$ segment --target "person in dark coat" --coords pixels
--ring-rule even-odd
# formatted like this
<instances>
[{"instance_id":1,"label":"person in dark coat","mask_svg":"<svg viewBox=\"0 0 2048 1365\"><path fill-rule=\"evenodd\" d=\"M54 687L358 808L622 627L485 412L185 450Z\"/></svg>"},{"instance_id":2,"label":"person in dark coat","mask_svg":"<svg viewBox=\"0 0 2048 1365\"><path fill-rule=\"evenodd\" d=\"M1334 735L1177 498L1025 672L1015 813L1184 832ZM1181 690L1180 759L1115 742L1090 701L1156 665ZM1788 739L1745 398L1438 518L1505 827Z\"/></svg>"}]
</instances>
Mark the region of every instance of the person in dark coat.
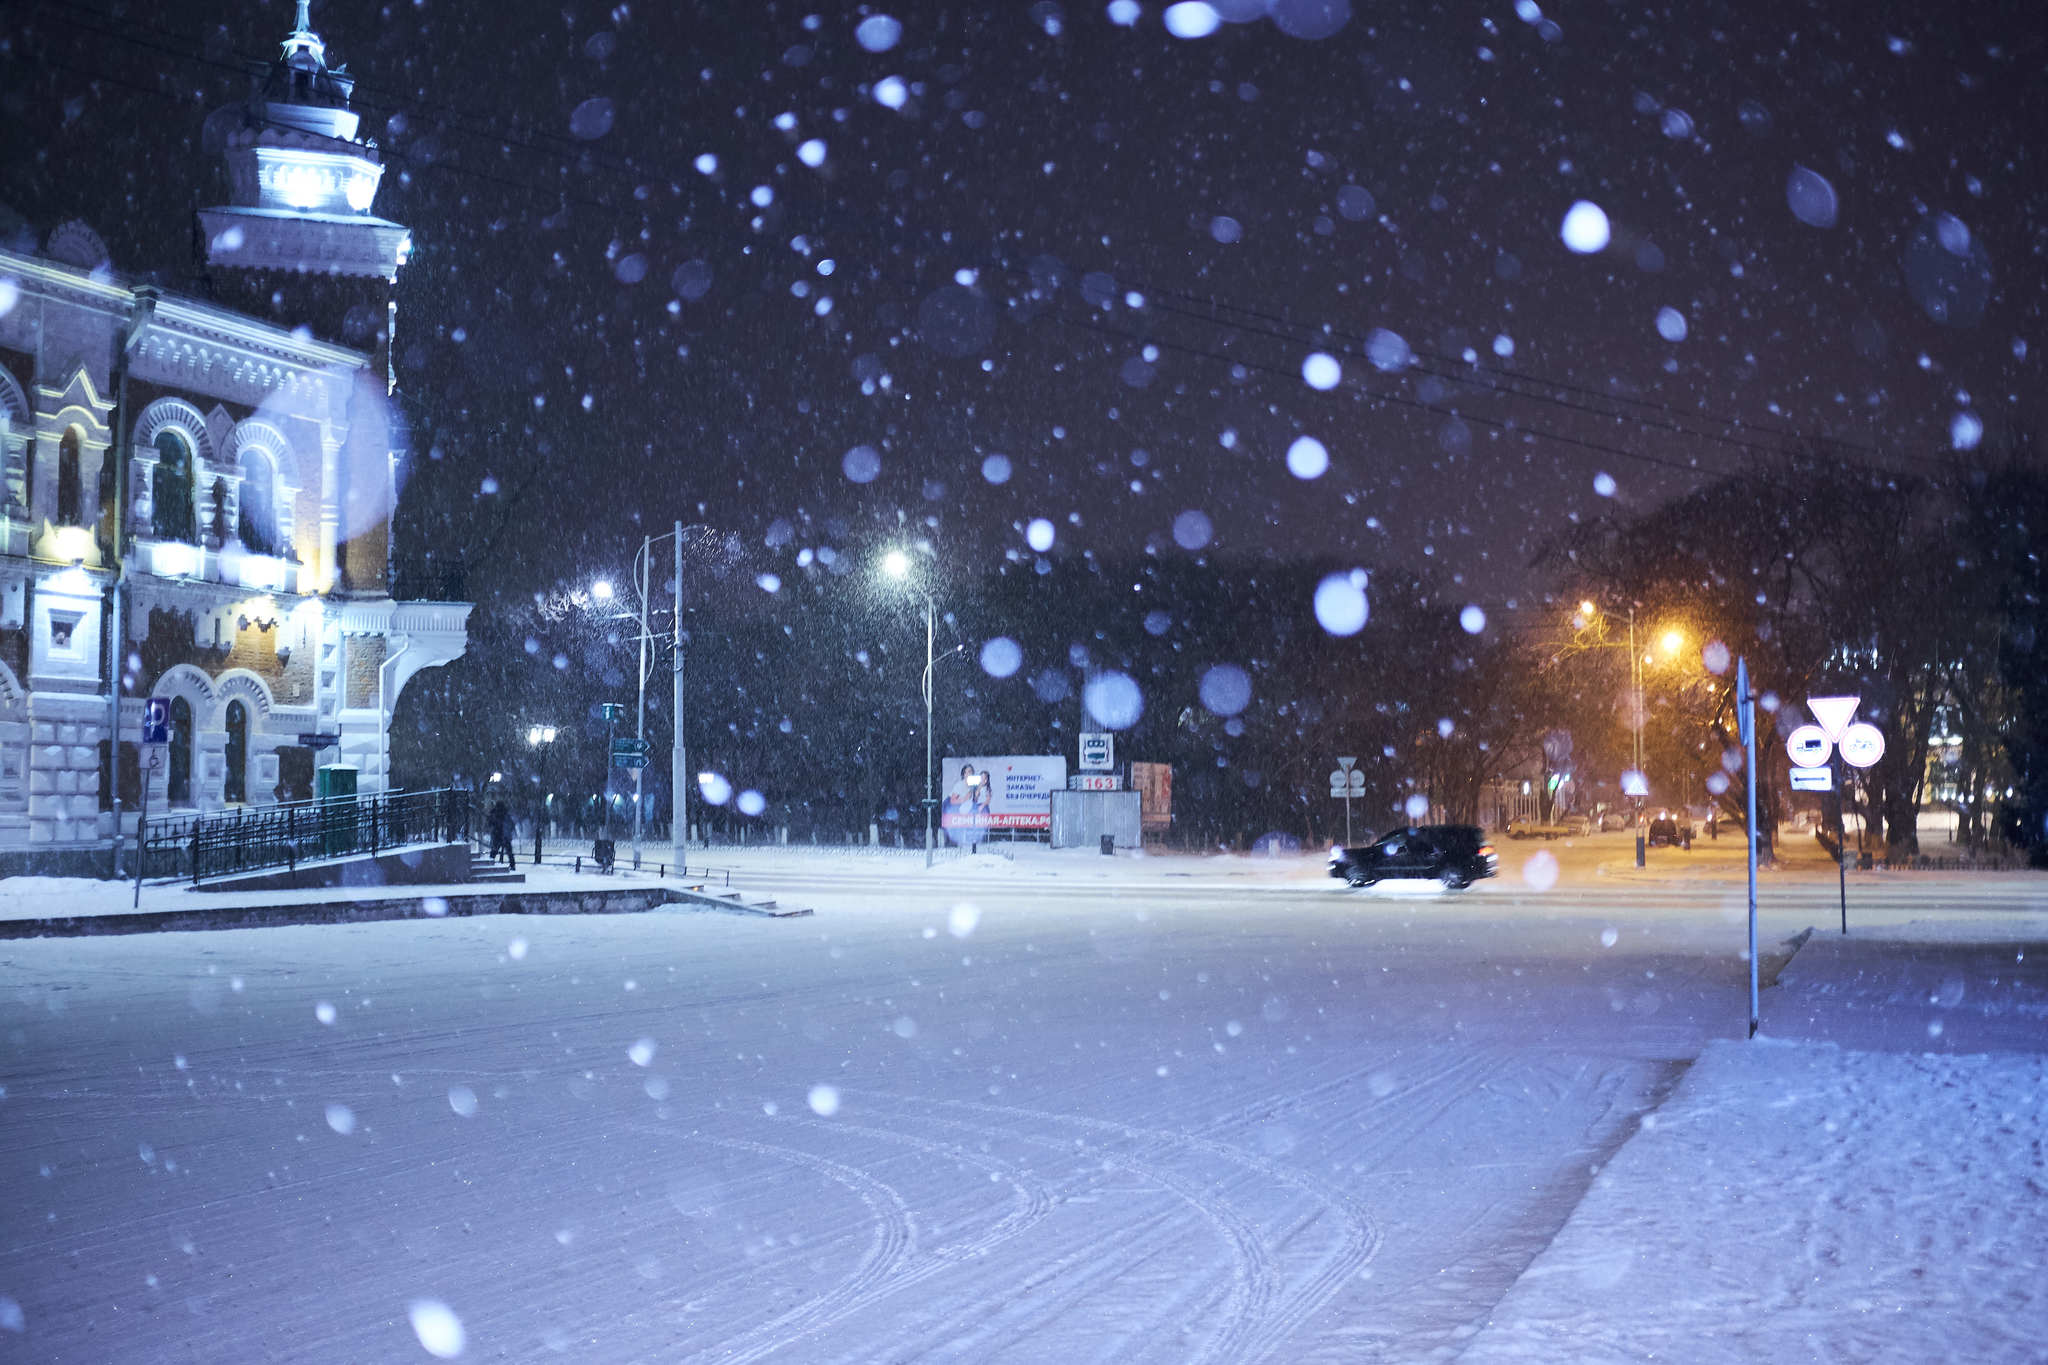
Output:
<instances>
[{"instance_id":1,"label":"person in dark coat","mask_svg":"<svg viewBox=\"0 0 2048 1365\"><path fill-rule=\"evenodd\" d=\"M509 870L517 867L512 841L511 818L507 804L500 799L491 807L488 818L489 844L489 858L495 860L501 856L505 859Z\"/></svg>"}]
</instances>

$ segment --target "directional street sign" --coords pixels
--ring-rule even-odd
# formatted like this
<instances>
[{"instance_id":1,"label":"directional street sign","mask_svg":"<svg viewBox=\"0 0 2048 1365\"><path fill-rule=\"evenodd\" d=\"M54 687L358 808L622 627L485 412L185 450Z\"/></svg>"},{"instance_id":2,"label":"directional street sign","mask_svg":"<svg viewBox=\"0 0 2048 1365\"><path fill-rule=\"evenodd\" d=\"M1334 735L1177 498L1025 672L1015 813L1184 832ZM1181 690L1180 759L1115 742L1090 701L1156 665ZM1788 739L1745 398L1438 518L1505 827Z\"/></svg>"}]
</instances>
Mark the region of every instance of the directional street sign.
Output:
<instances>
[{"instance_id":1,"label":"directional street sign","mask_svg":"<svg viewBox=\"0 0 2048 1365\"><path fill-rule=\"evenodd\" d=\"M615 752L612 756L612 766L628 770L636 770L643 769L649 766L650 760L646 754L628 754Z\"/></svg>"},{"instance_id":2,"label":"directional street sign","mask_svg":"<svg viewBox=\"0 0 2048 1365\"><path fill-rule=\"evenodd\" d=\"M645 740L628 737L614 737L611 742L611 752L614 757L627 756L647 756L651 751L651 743Z\"/></svg>"},{"instance_id":3,"label":"directional street sign","mask_svg":"<svg viewBox=\"0 0 2048 1365\"><path fill-rule=\"evenodd\" d=\"M1807 768L1816 768L1826 764L1833 749L1831 738L1818 724L1805 724L1794 729L1786 740L1787 751L1794 765Z\"/></svg>"},{"instance_id":4,"label":"directional street sign","mask_svg":"<svg viewBox=\"0 0 2048 1365\"><path fill-rule=\"evenodd\" d=\"M1828 791L1833 789L1833 768L1826 766L1793 766L1790 770L1792 788L1796 790L1817 791Z\"/></svg>"},{"instance_id":5,"label":"directional street sign","mask_svg":"<svg viewBox=\"0 0 2048 1365\"><path fill-rule=\"evenodd\" d=\"M1858 722L1847 727L1839 739L1842 759L1853 767L1867 768L1875 764L1885 752L1885 742L1882 734L1876 727L1864 722Z\"/></svg>"}]
</instances>

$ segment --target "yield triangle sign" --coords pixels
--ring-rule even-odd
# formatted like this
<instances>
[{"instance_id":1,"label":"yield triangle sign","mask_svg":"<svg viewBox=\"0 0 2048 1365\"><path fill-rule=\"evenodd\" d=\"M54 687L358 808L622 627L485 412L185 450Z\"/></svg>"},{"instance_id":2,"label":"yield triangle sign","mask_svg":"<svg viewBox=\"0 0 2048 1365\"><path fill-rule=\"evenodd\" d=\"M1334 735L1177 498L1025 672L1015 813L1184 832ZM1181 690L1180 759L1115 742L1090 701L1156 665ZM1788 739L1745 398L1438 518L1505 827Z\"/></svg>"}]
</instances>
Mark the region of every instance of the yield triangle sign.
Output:
<instances>
[{"instance_id":1,"label":"yield triangle sign","mask_svg":"<svg viewBox=\"0 0 2048 1365\"><path fill-rule=\"evenodd\" d=\"M1856 696L1835 696L1831 697L1809 697L1807 705L1816 722L1829 739L1838 743L1856 713L1861 698Z\"/></svg>"}]
</instances>

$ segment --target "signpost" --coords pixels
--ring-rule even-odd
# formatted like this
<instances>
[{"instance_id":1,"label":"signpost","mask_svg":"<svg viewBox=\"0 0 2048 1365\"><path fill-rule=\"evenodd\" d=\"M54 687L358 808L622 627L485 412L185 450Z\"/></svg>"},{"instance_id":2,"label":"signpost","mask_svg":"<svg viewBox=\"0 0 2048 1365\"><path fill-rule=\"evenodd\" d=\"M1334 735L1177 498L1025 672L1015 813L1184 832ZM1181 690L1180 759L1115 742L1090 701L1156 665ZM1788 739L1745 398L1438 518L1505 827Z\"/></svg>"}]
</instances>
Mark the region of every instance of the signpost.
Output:
<instances>
[{"instance_id":1,"label":"signpost","mask_svg":"<svg viewBox=\"0 0 2048 1365\"><path fill-rule=\"evenodd\" d=\"M139 807L136 840L136 856L137 872L132 908L139 908L139 898L144 872L144 855L148 805L151 778L161 765L161 746L168 745L170 738L170 698L150 697L144 702L138 743L147 751L147 762L141 765L141 799Z\"/></svg>"},{"instance_id":2,"label":"signpost","mask_svg":"<svg viewBox=\"0 0 2048 1365\"><path fill-rule=\"evenodd\" d=\"M1745 658L1737 658L1736 710L1740 737L1744 748L1747 826L1747 879L1749 992L1750 1000L1749 1035L1752 1039L1759 1030L1759 992L1757 946L1757 853L1758 849L1757 814L1757 769L1755 739L1755 700L1751 693Z\"/></svg>"},{"instance_id":3,"label":"signpost","mask_svg":"<svg viewBox=\"0 0 2048 1365\"><path fill-rule=\"evenodd\" d=\"M1356 769L1357 758L1353 756L1342 756L1337 758L1338 768L1330 773L1331 796L1345 801L1346 847L1352 842L1351 803L1354 798L1362 798L1364 794L1365 780L1362 772Z\"/></svg>"},{"instance_id":4,"label":"signpost","mask_svg":"<svg viewBox=\"0 0 2048 1365\"><path fill-rule=\"evenodd\" d=\"M1794 790L1829 790L1836 787L1831 756L1838 753L1842 762L1863 770L1877 763L1886 749L1881 731L1866 722L1852 722L1861 699L1857 696L1808 697L1807 706L1816 723L1797 727L1787 739L1787 749L1796 765L1792 770ZM1838 883L1842 934L1846 935L1846 845L1845 794L1836 790Z\"/></svg>"},{"instance_id":5,"label":"signpost","mask_svg":"<svg viewBox=\"0 0 2048 1365\"><path fill-rule=\"evenodd\" d=\"M628 737L613 738L610 746L611 766L622 769L637 771L649 767L652 743L643 739Z\"/></svg>"}]
</instances>

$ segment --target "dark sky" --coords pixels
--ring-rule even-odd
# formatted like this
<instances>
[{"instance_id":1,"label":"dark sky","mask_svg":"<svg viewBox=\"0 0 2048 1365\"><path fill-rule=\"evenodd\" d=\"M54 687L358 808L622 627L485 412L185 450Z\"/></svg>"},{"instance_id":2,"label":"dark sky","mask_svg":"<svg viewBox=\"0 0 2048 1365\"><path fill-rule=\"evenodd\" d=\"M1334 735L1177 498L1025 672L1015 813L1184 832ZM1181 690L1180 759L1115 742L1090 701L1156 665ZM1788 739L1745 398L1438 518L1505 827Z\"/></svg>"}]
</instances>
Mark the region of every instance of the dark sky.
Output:
<instances>
[{"instance_id":1,"label":"dark sky","mask_svg":"<svg viewBox=\"0 0 2048 1365\"><path fill-rule=\"evenodd\" d=\"M950 571L1030 555L1027 522L1054 523L1053 556L1187 553L1191 509L1208 521L1214 555L1327 555L1429 568L1480 602L1529 592L1529 554L1572 518L1646 505L1800 436L1853 442L1843 457L1904 471L1937 469L1974 418L1988 446L2039 421L2047 206L2037 133L2048 124L2048 46L2038 5L1803 3L1536 6L1361 2L1330 37L1301 39L1328 0L1295 0L1196 40L1172 37L1150 0L1126 26L1104 4L888 5L901 39L872 53L855 36L867 8L429 1L314 5L314 26L362 82L357 105L390 154L378 211L413 228L417 252L401 278L401 381L427 414L414 511L480 560L474 591L515 590L621 563L642 519L708 521L783 559L824 546L858 558L904 532L925 535ZM225 197L199 139L203 116L238 94L237 59L270 55L292 18L286 0L27 0L0 19L0 202L41 230L78 215L106 236L123 270L186 270L191 207ZM1612 243L1587 256L1566 249L1559 225L1581 199L1605 210ZM1300 434L1325 444L1328 472L1298 478L1286 456ZM1343 362L1340 388L1311 389L1301 366L1318 349ZM900 109L875 97L889 76L906 83Z\"/></svg>"}]
</instances>

